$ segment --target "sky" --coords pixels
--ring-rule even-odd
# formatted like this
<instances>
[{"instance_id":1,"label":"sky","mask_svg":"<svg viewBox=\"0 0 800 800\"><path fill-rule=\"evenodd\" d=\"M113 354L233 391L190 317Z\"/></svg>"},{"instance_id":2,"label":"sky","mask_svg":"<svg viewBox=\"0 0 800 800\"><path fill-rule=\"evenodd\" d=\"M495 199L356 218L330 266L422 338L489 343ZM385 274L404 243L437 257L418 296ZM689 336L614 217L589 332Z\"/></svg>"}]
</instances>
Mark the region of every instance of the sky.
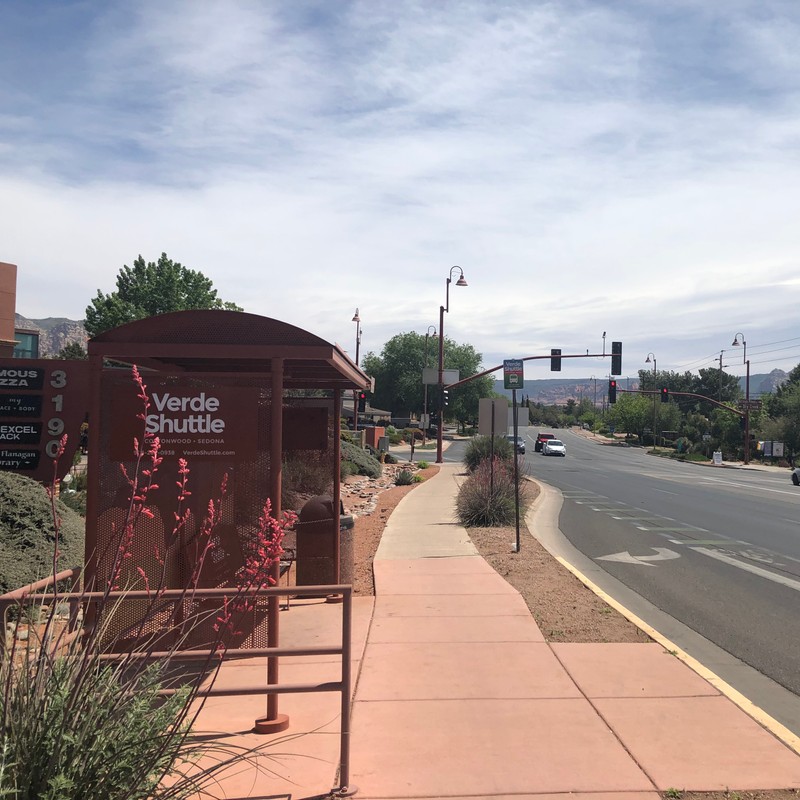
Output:
<instances>
[{"instance_id":1,"label":"sky","mask_svg":"<svg viewBox=\"0 0 800 800\"><path fill-rule=\"evenodd\" d=\"M118 271L140 255L152 262L162 253L211 279L221 299L304 328L355 354L355 308L361 319L361 357L400 332L437 332L451 277L445 335L476 347L487 369L507 359L546 355L554 347L571 356L556 375L545 360L526 361L525 378L607 376L611 341L623 341L623 377L653 367L681 372L719 366L744 375L744 349L730 344L744 339L753 374L800 364L800 47L800 3L791 0L271 0L3 0L0 11L0 260L18 264L17 312L28 318L81 318L94 295L115 290Z\"/></svg>"}]
</instances>

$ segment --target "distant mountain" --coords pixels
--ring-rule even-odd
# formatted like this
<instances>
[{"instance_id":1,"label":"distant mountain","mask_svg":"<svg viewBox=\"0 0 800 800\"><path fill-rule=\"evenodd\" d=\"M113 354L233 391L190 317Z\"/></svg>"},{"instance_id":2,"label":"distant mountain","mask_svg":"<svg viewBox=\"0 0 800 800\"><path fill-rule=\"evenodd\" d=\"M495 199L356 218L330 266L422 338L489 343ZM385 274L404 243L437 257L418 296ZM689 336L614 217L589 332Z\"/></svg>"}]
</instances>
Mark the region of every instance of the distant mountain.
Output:
<instances>
[{"instance_id":1,"label":"distant mountain","mask_svg":"<svg viewBox=\"0 0 800 800\"><path fill-rule=\"evenodd\" d=\"M517 390L517 399L520 403L523 395L532 402L548 405L565 405L569 399L579 401L583 398L587 398L600 404L607 391L607 382L608 378L604 376L595 380L591 378L567 379L552 378L548 379L525 380L523 388ZM778 386L786 381L788 375L784 370L776 369L767 374L750 375L750 397L757 397L761 395L774 393ZM639 386L639 378L619 377L618 386L622 389L638 390ZM496 380L494 390L499 394L511 398L513 391L504 389L502 380ZM746 390L746 377L740 377L740 385L743 396Z\"/></svg>"},{"instance_id":2,"label":"distant mountain","mask_svg":"<svg viewBox=\"0 0 800 800\"><path fill-rule=\"evenodd\" d=\"M39 342L39 357L47 357L56 356L64 346L72 342L76 342L86 349L88 338L83 322L62 318L28 319L16 313L15 318L15 328L38 331L40 335Z\"/></svg>"},{"instance_id":3,"label":"distant mountain","mask_svg":"<svg viewBox=\"0 0 800 800\"><path fill-rule=\"evenodd\" d=\"M774 393L776 389L786 381L788 377L788 373L779 369L775 369L767 374L750 375L750 395L757 397L763 394L769 394ZM746 382L746 378L740 378L740 385L744 393Z\"/></svg>"},{"instance_id":4,"label":"distant mountain","mask_svg":"<svg viewBox=\"0 0 800 800\"><path fill-rule=\"evenodd\" d=\"M579 402L584 397L600 404L607 391L607 384L608 378L604 377L595 379L590 378L570 379L545 379L525 380L523 388L517 390L517 401L522 401L522 394L532 402L547 405L565 405L571 399ZM636 390L639 386L639 378L618 378L618 385L622 388ZM504 389L502 380L496 380L494 389L497 393L511 398L513 391Z\"/></svg>"}]
</instances>

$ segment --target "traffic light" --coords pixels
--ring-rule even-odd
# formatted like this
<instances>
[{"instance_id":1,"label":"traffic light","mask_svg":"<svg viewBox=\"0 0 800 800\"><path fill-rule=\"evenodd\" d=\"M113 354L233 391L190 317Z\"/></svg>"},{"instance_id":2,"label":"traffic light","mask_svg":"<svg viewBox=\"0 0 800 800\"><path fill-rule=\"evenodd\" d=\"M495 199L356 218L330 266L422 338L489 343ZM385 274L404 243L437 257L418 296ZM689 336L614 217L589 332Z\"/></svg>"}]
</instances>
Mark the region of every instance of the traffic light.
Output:
<instances>
[{"instance_id":1,"label":"traffic light","mask_svg":"<svg viewBox=\"0 0 800 800\"><path fill-rule=\"evenodd\" d=\"M551 365L550 367L551 371L561 371L561 349L551 348Z\"/></svg>"},{"instance_id":2,"label":"traffic light","mask_svg":"<svg viewBox=\"0 0 800 800\"><path fill-rule=\"evenodd\" d=\"M610 379L608 385L608 400L610 404L616 403L617 385L617 381L613 379Z\"/></svg>"},{"instance_id":3,"label":"traffic light","mask_svg":"<svg viewBox=\"0 0 800 800\"><path fill-rule=\"evenodd\" d=\"M744 431L746 428L746 419L744 415L741 415L739 419L739 423L740 429Z\"/></svg>"},{"instance_id":4,"label":"traffic light","mask_svg":"<svg viewBox=\"0 0 800 800\"><path fill-rule=\"evenodd\" d=\"M665 403L669 401L669 391L667 387L662 387L661 390L661 403Z\"/></svg>"},{"instance_id":5,"label":"traffic light","mask_svg":"<svg viewBox=\"0 0 800 800\"><path fill-rule=\"evenodd\" d=\"M442 389L442 395L441 408L447 408L449 404L449 389Z\"/></svg>"},{"instance_id":6,"label":"traffic light","mask_svg":"<svg viewBox=\"0 0 800 800\"><path fill-rule=\"evenodd\" d=\"M611 367L610 371L611 375L622 375L622 342L614 341L612 342L611 359Z\"/></svg>"},{"instance_id":7,"label":"traffic light","mask_svg":"<svg viewBox=\"0 0 800 800\"><path fill-rule=\"evenodd\" d=\"M359 391L357 395L358 403L357 407L359 412L364 412L366 409L366 404L367 394L363 391Z\"/></svg>"}]
</instances>

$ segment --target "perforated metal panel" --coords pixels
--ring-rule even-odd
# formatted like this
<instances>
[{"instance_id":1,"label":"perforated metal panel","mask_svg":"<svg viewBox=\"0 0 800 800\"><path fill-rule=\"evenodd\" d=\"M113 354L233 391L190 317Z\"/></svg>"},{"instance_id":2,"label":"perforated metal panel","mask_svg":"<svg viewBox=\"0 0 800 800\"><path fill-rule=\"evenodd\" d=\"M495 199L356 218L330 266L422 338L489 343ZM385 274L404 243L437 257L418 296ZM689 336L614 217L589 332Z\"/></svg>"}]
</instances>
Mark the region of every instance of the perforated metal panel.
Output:
<instances>
[{"instance_id":1,"label":"perforated metal panel","mask_svg":"<svg viewBox=\"0 0 800 800\"><path fill-rule=\"evenodd\" d=\"M248 409L256 423L251 434L255 443L254 456L243 460L239 456L188 459L190 496L185 503L190 512L184 529L176 531L178 457L165 456L156 473L158 488L149 493L147 507L153 517L142 517L136 522L116 583L118 587L182 588L195 583L202 588L235 586L237 573L244 564L248 544L252 539L270 487L270 390L258 379L216 376L212 378L144 374L145 383L173 381L211 395L223 387L239 390L250 403L255 398L256 410ZM113 436L119 436L119 425L129 429L129 420L120 419L120 412L130 414L130 408L119 402L119 397L138 392L129 370L104 370L101 389L103 405L100 420L100 499L97 526L98 564L97 586L102 589L113 579L115 558L122 543L131 489L124 475L135 476L137 467L133 457L134 443L131 436L130 457L120 463L110 457ZM188 619L203 608L186 600L181 609L167 608L140 631L143 604L127 601L115 613L108 635L126 637L126 631L144 635L154 633L171 618ZM222 503L221 521L214 530L210 548L206 550L199 536L211 500L218 504L223 477L227 476L227 495ZM195 626L186 644L196 648L214 639L213 613L206 623ZM235 639L253 639L253 631L262 629L262 611L250 615L249 629ZM267 646L260 636L250 646Z\"/></svg>"}]
</instances>

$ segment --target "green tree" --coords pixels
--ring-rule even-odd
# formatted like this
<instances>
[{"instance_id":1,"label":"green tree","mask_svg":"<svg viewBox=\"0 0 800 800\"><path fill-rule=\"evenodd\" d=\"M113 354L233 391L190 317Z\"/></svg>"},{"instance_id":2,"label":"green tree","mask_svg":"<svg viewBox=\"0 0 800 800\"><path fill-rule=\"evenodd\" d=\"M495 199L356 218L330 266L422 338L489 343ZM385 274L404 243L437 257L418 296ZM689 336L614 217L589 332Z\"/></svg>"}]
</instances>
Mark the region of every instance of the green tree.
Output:
<instances>
[{"instance_id":1,"label":"green tree","mask_svg":"<svg viewBox=\"0 0 800 800\"><path fill-rule=\"evenodd\" d=\"M470 381L450 391L451 398L449 408L445 410L445 418L456 419L464 430L467 425L478 420L479 412L479 400L484 397L495 396L493 376L485 376ZM449 369L458 369L460 380L476 374L482 370L482 355L469 344L458 345L446 339L445 366ZM520 412L517 419L524 420L526 415Z\"/></svg>"},{"instance_id":2,"label":"green tree","mask_svg":"<svg viewBox=\"0 0 800 800\"><path fill-rule=\"evenodd\" d=\"M394 416L403 416L422 413L424 400L424 387L422 381L423 367L435 368L438 363L438 339L428 337L426 358L426 336L414 332L404 332L396 335L386 342L380 354L368 352L362 363L364 371L375 379L375 392L371 402L375 407L390 410ZM450 391L448 407L445 416L463 423L478 418L478 398L493 395L493 381L489 375ZM469 344L458 344L445 336L445 369L458 369L462 379L481 371L481 355ZM438 390L436 385L428 385L428 411L435 408L438 401Z\"/></svg>"},{"instance_id":3,"label":"green tree","mask_svg":"<svg viewBox=\"0 0 800 800\"><path fill-rule=\"evenodd\" d=\"M617 402L609 407L608 421L614 425L617 431L637 435L641 441L644 435L644 428L652 428L653 418L653 405L651 397L632 393L625 393L618 397Z\"/></svg>"},{"instance_id":4,"label":"green tree","mask_svg":"<svg viewBox=\"0 0 800 800\"><path fill-rule=\"evenodd\" d=\"M57 356L58 359L77 360L85 360L88 358L88 354L81 344L77 342L69 342L63 347L62 347Z\"/></svg>"},{"instance_id":5,"label":"green tree","mask_svg":"<svg viewBox=\"0 0 800 800\"><path fill-rule=\"evenodd\" d=\"M743 454L743 433L740 422L740 417L724 409L717 408L711 413L712 427L712 441L716 449L722 450L724 459L741 458Z\"/></svg>"},{"instance_id":6,"label":"green tree","mask_svg":"<svg viewBox=\"0 0 800 800\"><path fill-rule=\"evenodd\" d=\"M766 438L785 442L791 454L796 454L800 452L800 381L792 381L783 385L767 404L768 420L763 421L764 434ZM751 415L751 431L753 427L753 415ZM791 371L790 376L795 373L798 369Z\"/></svg>"},{"instance_id":7,"label":"green tree","mask_svg":"<svg viewBox=\"0 0 800 800\"><path fill-rule=\"evenodd\" d=\"M85 328L90 337L132 321L168 312L193 309L221 309L241 311L239 306L219 299L211 281L198 271L189 269L168 258L164 252L157 262L145 262L141 254L133 263L133 267L123 266L117 277L117 290L108 295L99 291L86 310Z\"/></svg>"},{"instance_id":8,"label":"green tree","mask_svg":"<svg viewBox=\"0 0 800 800\"><path fill-rule=\"evenodd\" d=\"M709 368L699 369L699 374L695 379L693 391L697 394L716 400L723 403L734 404L742 395L738 377L719 369Z\"/></svg>"}]
</instances>

